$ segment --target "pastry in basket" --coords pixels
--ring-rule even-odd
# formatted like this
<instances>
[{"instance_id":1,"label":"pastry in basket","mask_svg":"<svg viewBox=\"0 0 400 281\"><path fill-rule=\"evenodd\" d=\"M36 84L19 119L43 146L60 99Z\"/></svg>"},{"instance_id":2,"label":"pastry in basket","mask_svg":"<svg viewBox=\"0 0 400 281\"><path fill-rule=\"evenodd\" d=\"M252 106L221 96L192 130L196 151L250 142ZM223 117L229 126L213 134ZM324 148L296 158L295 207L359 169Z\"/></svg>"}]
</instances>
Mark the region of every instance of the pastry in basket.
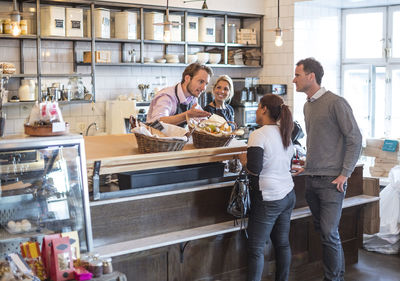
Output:
<instances>
[{"instance_id":1,"label":"pastry in basket","mask_svg":"<svg viewBox=\"0 0 400 281\"><path fill-rule=\"evenodd\" d=\"M227 121L222 117L214 114L208 119L202 120L198 122L194 120L189 120L188 123L193 131L192 133L194 146L198 148L219 147L228 145L234 136L243 134L243 130L232 130L231 123L236 127L235 123Z\"/></svg>"},{"instance_id":2,"label":"pastry in basket","mask_svg":"<svg viewBox=\"0 0 400 281\"><path fill-rule=\"evenodd\" d=\"M165 152L170 151L177 151L182 150L184 146L188 140L188 132L183 128L173 125L157 121L150 124L146 124L139 122L131 115L130 120L132 131L135 135L138 147L139 153Z\"/></svg>"}]
</instances>

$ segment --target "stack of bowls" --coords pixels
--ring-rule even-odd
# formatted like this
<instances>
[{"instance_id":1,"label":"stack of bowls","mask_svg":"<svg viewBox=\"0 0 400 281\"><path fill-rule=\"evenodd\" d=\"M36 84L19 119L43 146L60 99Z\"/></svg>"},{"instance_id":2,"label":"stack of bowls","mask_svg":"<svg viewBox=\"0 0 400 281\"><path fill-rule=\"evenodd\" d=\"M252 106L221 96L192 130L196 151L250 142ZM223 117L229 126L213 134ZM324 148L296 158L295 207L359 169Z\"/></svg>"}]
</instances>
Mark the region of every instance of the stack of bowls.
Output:
<instances>
[{"instance_id":1,"label":"stack of bowls","mask_svg":"<svg viewBox=\"0 0 400 281\"><path fill-rule=\"evenodd\" d=\"M165 58L167 63L179 63L179 58L177 54L167 54L163 57Z\"/></svg>"},{"instance_id":2,"label":"stack of bowls","mask_svg":"<svg viewBox=\"0 0 400 281\"><path fill-rule=\"evenodd\" d=\"M194 54L191 54L187 56L188 65L189 64L197 62L198 58L198 56Z\"/></svg>"},{"instance_id":3,"label":"stack of bowls","mask_svg":"<svg viewBox=\"0 0 400 281\"><path fill-rule=\"evenodd\" d=\"M196 61L200 64L206 64L209 60L209 58L210 54L205 52L199 52L198 54L197 52L198 61Z\"/></svg>"},{"instance_id":4,"label":"stack of bowls","mask_svg":"<svg viewBox=\"0 0 400 281\"><path fill-rule=\"evenodd\" d=\"M221 60L221 54L219 53L211 53L209 56L209 63L212 64L218 64Z\"/></svg>"}]
</instances>

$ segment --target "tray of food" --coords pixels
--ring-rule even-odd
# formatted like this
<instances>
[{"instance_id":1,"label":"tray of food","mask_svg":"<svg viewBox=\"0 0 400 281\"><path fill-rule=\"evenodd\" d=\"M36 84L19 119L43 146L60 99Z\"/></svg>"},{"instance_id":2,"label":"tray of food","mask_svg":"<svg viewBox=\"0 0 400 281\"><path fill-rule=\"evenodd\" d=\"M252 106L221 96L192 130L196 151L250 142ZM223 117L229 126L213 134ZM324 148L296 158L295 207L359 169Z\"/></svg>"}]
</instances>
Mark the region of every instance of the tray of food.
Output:
<instances>
[{"instance_id":1,"label":"tray of food","mask_svg":"<svg viewBox=\"0 0 400 281\"><path fill-rule=\"evenodd\" d=\"M56 125L57 129L53 128L55 127L53 123L47 123L49 124L44 123L36 122L32 125L28 124L30 123L24 124L24 131L26 135L33 136L56 136L68 134L70 126L69 123L64 123L64 128L59 129L58 125Z\"/></svg>"},{"instance_id":2,"label":"tray of food","mask_svg":"<svg viewBox=\"0 0 400 281\"><path fill-rule=\"evenodd\" d=\"M31 222L27 219L22 219L24 220L16 221L12 220L8 221L4 228L5 228L8 233L13 234L21 234L25 233L32 232L36 231L37 229L36 225Z\"/></svg>"}]
</instances>

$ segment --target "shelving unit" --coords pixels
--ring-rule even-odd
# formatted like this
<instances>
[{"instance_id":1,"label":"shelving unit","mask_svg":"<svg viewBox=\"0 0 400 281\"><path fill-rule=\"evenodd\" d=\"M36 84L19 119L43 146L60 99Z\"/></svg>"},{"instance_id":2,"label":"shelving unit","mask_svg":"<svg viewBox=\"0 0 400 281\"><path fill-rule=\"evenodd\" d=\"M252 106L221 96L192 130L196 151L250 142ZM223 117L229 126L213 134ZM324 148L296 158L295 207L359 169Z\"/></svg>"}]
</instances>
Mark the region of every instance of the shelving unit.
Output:
<instances>
[{"instance_id":1,"label":"shelving unit","mask_svg":"<svg viewBox=\"0 0 400 281\"><path fill-rule=\"evenodd\" d=\"M220 64L207 64L212 67L225 68L256 68L262 67L262 55L259 66L236 65L228 64L228 51L232 49L244 49L253 48L258 49L262 53L263 15L251 14L231 13L227 12L177 8L169 8L170 14L179 14L182 18L182 41L175 41L167 42L156 40L148 40L144 38L144 13L156 11L156 12L165 13L166 7L161 6L143 5L105 1L63 0L34 0L29 3L36 3L36 35L31 35L15 36L4 34L0 34L0 39L5 39L20 40L20 64L21 74L10 75L10 78L37 78L38 89L42 89L42 78L49 78L91 77L92 95L94 101L96 94L95 84L96 72L96 67L112 67L116 66L133 67L143 66L162 67L185 67L187 64L187 56L194 49L207 51L208 47L219 49L223 55ZM94 10L97 8L103 8L110 9L111 13L124 10L136 12L138 21L137 29L138 31L138 39L125 39L113 38L107 39L94 37L95 31L95 25L93 20L90 24L92 36L80 37L72 37L42 36L40 26L41 15L40 14L40 9L43 4L82 8L85 10L90 10L90 17L94 19ZM50 73L43 73L41 57L42 57L42 41L68 41L73 42L73 73L64 74ZM187 41L187 23L189 15L198 17L207 16L217 18L219 23L223 22L223 28L220 32L224 32L223 42L218 42L220 38L216 37L217 42L195 42ZM164 47L161 55L168 53L168 46L182 46L182 51L183 59L181 63L144 63L145 45L159 45ZM237 28L248 28L247 20L256 22L256 29L259 35L258 41L258 45L248 45L232 43L228 43L228 23L233 21L237 24ZM104 63L96 63L94 51L100 50L96 44L111 43L120 44L120 58L118 62ZM37 74L24 74L24 62L23 45L25 40L36 40L37 70ZM84 63L77 60L77 47L80 42L86 42L90 43L90 51L92 52L91 63ZM137 63L126 62L122 62L127 48L126 44L132 44L139 45L135 48L137 55ZM78 69L79 66L90 66L90 73L81 73ZM28 3L25 1L20 1L20 10L23 11L23 3ZM3 2L11 2L6 0L0 0ZM39 99L41 99L41 93L39 92ZM9 103L14 105L19 103Z\"/></svg>"}]
</instances>

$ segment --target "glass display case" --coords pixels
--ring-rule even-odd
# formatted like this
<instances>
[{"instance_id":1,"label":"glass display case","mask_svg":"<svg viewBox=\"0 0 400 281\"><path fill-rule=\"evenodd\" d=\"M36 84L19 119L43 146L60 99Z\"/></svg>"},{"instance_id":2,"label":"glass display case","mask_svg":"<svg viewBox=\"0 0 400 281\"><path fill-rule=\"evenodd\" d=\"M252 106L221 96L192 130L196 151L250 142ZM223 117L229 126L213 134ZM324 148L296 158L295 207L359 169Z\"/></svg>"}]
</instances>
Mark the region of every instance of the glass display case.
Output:
<instances>
[{"instance_id":1,"label":"glass display case","mask_svg":"<svg viewBox=\"0 0 400 281\"><path fill-rule=\"evenodd\" d=\"M21 242L30 241L41 241L44 235L72 231L78 231L81 251L87 251L91 249L91 224L90 220L85 155L83 138L79 135L69 135L71 136L47 137L24 137L0 138L0 256L20 251L19 246Z\"/></svg>"}]
</instances>

